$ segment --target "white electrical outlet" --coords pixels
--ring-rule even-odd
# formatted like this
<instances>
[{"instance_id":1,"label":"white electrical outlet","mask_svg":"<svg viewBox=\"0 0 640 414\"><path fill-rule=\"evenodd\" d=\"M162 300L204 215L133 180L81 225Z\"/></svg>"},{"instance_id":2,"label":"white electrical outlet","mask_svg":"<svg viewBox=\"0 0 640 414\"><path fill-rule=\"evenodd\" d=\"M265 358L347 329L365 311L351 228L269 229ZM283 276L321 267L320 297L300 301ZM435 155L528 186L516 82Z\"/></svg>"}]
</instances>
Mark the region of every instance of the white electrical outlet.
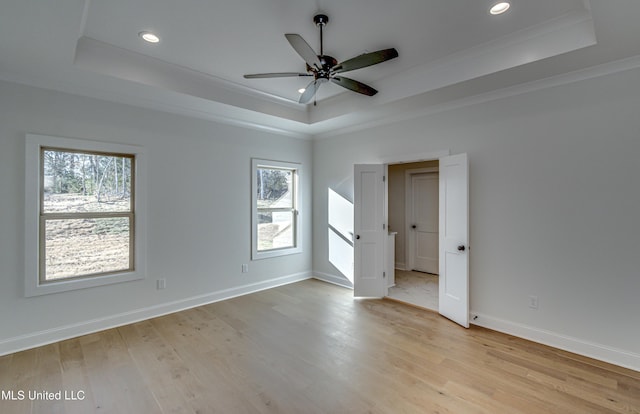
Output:
<instances>
[{"instance_id":1,"label":"white electrical outlet","mask_svg":"<svg viewBox=\"0 0 640 414\"><path fill-rule=\"evenodd\" d=\"M166 287L166 279L158 279L157 282L157 289L160 290L165 289Z\"/></svg>"},{"instance_id":2,"label":"white electrical outlet","mask_svg":"<svg viewBox=\"0 0 640 414\"><path fill-rule=\"evenodd\" d=\"M531 295L530 297L529 295L529 308L535 310L537 310L539 305L538 298L539 297Z\"/></svg>"},{"instance_id":3,"label":"white electrical outlet","mask_svg":"<svg viewBox=\"0 0 640 414\"><path fill-rule=\"evenodd\" d=\"M242 273L248 273L248 264L242 264Z\"/></svg>"}]
</instances>

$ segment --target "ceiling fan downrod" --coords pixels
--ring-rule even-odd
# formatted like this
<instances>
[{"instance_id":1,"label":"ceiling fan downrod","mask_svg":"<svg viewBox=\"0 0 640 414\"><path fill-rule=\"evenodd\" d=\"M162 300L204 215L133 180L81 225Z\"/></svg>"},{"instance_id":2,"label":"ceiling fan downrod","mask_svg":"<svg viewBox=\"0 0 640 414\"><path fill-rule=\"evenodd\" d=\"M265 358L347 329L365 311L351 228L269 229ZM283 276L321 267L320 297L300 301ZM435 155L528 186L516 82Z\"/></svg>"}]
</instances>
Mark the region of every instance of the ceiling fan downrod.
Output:
<instances>
[{"instance_id":1,"label":"ceiling fan downrod","mask_svg":"<svg viewBox=\"0 0 640 414\"><path fill-rule=\"evenodd\" d=\"M324 55L323 50L323 27L328 23L329 19L327 15L322 14L318 14L314 16L313 20L316 25L320 28L320 56Z\"/></svg>"}]
</instances>

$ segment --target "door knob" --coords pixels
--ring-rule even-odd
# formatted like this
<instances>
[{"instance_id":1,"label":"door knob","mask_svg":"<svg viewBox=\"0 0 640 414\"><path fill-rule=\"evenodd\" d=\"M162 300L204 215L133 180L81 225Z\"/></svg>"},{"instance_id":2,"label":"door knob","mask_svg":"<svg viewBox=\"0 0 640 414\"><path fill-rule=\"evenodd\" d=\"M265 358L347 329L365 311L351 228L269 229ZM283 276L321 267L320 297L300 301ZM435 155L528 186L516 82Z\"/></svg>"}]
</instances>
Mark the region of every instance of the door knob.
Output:
<instances>
[{"instance_id":1,"label":"door knob","mask_svg":"<svg viewBox=\"0 0 640 414\"><path fill-rule=\"evenodd\" d=\"M360 239L360 235L356 235L356 239Z\"/></svg>"},{"instance_id":2,"label":"door knob","mask_svg":"<svg viewBox=\"0 0 640 414\"><path fill-rule=\"evenodd\" d=\"M463 245L459 245L457 248L458 251L465 251L465 246Z\"/></svg>"},{"instance_id":3,"label":"door knob","mask_svg":"<svg viewBox=\"0 0 640 414\"><path fill-rule=\"evenodd\" d=\"M417 228L417 224L416 226L415 224L411 226L413 228L411 229L416 229Z\"/></svg>"}]
</instances>

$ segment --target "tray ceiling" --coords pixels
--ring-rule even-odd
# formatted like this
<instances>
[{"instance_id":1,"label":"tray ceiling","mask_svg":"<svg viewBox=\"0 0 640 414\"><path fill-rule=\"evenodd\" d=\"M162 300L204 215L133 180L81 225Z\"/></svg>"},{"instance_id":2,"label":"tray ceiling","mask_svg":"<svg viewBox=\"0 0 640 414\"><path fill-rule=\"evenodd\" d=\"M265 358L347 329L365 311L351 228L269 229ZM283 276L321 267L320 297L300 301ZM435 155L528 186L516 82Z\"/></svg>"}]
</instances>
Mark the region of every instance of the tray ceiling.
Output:
<instances>
[{"instance_id":1,"label":"tray ceiling","mask_svg":"<svg viewBox=\"0 0 640 414\"><path fill-rule=\"evenodd\" d=\"M636 3L620 0L514 0L512 8L501 17L488 14L489 0L397 0L393 2L378 0L221 0L214 2L199 0L116 0L104 1L62 0L54 2L23 0L4 6L0 18L0 78L157 109L301 134L323 133L396 114L406 101L421 106L436 97L462 98L460 85L467 85L472 93L484 92L544 78L639 54L634 37L640 34L634 23L640 10ZM298 104L299 91L310 78L244 79L243 74L261 72L305 72L305 64L284 38L284 33L299 33L318 52L320 35L311 18L319 11L329 15L330 20L324 31L324 52L341 61L363 53L395 46L400 58L351 72L347 76L369 84L380 91L375 97L364 97L331 84L323 85L317 97L317 106ZM158 44L145 43L137 33L149 30L161 36ZM615 20L617 27L606 26Z\"/></svg>"}]
</instances>

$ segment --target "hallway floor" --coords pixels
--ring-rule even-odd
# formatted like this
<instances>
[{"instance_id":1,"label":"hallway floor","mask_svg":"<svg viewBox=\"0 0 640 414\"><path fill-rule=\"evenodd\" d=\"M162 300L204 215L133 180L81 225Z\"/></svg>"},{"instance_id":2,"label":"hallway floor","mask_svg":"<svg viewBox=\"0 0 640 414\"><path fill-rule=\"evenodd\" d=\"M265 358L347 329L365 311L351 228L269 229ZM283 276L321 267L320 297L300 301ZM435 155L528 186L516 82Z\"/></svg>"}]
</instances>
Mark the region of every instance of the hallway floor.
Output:
<instances>
[{"instance_id":1,"label":"hallway floor","mask_svg":"<svg viewBox=\"0 0 640 414\"><path fill-rule=\"evenodd\" d=\"M388 297L394 299L432 310L438 310L438 276L431 274L413 271L395 270L395 286L389 289Z\"/></svg>"}]
</instances>

